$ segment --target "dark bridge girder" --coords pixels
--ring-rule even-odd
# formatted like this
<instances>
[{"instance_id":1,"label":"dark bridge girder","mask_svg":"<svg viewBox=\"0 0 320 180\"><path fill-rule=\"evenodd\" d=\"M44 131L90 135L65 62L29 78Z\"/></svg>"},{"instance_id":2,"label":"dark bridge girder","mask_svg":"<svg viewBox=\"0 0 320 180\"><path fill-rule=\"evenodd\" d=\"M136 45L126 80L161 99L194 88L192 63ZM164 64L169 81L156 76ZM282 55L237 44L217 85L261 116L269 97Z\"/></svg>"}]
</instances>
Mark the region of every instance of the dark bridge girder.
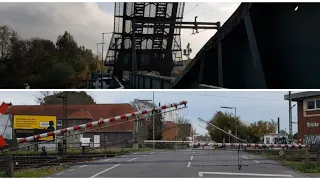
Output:
<instances>
[{"instance_id":1,"label":"dark bridge girder","mask_svg":"<svg viewBox=\"0 0 320 180\"><path fill-rule=\"evenodd\" d=\"M281 89L320 88L319 72L320 62L320 10L320 3L242 3L239 7L221 28L205 45L197 54L193 60L182 73L173 83L173 88L182 89L199 88L199 84L204 84L214 86L219 86L225 88L277 88ZM222 63L219 70L218 55L218 43L221 42L221 57ZM298 5L297 11L294 9ZM221 79L219 83L219 76Z\"/></svg>"}]
</instances>

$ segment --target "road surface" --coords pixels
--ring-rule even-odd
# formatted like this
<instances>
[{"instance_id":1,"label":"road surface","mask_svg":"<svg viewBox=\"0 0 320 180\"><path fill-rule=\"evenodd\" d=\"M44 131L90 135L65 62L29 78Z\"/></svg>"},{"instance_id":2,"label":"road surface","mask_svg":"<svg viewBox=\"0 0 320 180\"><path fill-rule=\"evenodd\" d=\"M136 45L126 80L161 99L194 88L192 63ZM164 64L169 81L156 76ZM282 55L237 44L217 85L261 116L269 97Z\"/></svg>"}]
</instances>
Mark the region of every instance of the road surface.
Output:
<instances>
[{"instance_id":1,"label":"road surface","mask_svg":"<svg viewBox=\"0 0 320 180\"><path fill-rule=\"evenodd\" d=\"M149 177L153 178L160 177L164 178L185 177L197 177L220 178L224 177L233 178L237 177L244 178L248 177L265 178L281 178L304 177L304 176L297 173L270 160L265 160L260 157L245 153L240 154L242 160L241 164L243 165L240 171L238 168L238 151L218 150L213 150L209 148L203 149L188 149L173 151L158 151L133 153L119 157L101 159L94 161L74 164L71 168L49 176L52 178L70 178L74 177L85 178L99 178L114 177L112 178Z\"/></svg>"}]
</instances>

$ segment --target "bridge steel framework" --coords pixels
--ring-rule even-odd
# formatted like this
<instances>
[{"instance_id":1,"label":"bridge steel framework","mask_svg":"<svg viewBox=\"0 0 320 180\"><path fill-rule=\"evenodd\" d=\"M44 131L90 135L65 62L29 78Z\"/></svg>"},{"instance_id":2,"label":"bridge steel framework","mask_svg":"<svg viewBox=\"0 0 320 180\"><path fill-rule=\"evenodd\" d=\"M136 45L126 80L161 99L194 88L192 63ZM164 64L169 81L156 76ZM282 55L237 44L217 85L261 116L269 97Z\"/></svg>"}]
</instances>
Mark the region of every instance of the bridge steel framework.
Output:
<instances>
[{"instance_id":1,"label":"bridge steel framework","mask_svg":"<svg viewBox=\"0 0 320 180\"><path fill-rule=\"evenodd\" d=\"M317 79L320 65L319 57L320 37L320 10L320 3L242 3L229 19L225 23L220 29L202 48L178 78L171 83L171 87L177 89L190 89L203 88L205 85L226 88L276 88L283 89L320 88L320 83Z\"/></svg>"},{"instance_id":2,"label":"bridge steel framework","mask_svg":"<svg viewBox=\"0 0 320 180\"><path fill-rule=\"evenodd\" d=\"M179 24L182 21L184 8L184 3L177 3L173 2L169 3L155 2L115 2L114 19L114 30L105 61L105 66L113 67L114 75L121 78L124 71L136 72L137 71L156 71L165 76L170 76L175 63L178 64L182 61L181 40L180 35L181 29L172 27L167 25Z\"/></svg>"}]
</instances>

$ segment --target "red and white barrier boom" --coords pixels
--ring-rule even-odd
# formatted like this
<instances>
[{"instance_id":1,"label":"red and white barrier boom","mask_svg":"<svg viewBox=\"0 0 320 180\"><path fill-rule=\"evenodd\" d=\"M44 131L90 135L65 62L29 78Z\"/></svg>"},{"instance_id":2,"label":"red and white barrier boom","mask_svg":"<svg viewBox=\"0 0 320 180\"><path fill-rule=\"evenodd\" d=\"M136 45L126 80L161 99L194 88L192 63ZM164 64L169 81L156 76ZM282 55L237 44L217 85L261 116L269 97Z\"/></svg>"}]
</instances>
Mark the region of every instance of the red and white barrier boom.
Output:
<instances>
[{"instance_id":1,"label":"red and white barrier boom","mask_svg":"<svg viewBox=\"0 0 320 180\"><path fill-rule=\"evenodd\" d=\"M3 102L0 106L0 116L6 112L7 110L11 105L11 103L8 104Z\"/></svg>"},{"instance_id":2,"label":"red and white barrier boom","mask_svg":"<svg viewBox=\"0 0 320 180\"><path fill-rule=\"evenodd\" d=\"M308 148L309 146L310 145L297 144L299 145L293 144L254 144L238 143L214 143L213 146L222 147L239 147L252 147L269 148Z\"/></svg>"},{"instance_id":3,"label":"red and white barrier boom","mask_svg":"<svg viewBox=\"0 0 320 180\"><path fill-rule=\"evenodd\" d=\"M63 129L37 135L27 137L23 138L18 138L18 143L23 143L28 142L51 136L61 135L67 132L77 131L81 129L98 126L103 124L108 123L119 120L129 118L134 116L146 114L150 112L156 112L156 111L174 107L176 107L176 108L181 105L186 105L187 103L187 101L182 101L178 103L176 103L160 106L155 108L151 108L146 110L139 111L123 115L110 118L102 120L92 122L86 123L88 124L77 125L72 127L66 128Z\"/></svg>"}]
</instances>

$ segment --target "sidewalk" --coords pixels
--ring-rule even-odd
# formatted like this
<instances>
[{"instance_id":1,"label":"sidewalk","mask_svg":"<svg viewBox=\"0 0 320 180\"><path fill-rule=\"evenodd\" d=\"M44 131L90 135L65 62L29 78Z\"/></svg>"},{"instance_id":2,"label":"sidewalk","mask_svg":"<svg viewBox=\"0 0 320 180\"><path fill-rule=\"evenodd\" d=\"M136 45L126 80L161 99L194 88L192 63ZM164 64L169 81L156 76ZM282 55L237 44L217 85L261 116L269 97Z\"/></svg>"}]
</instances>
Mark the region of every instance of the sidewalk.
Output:
<instances>
[{"instance_id":1,"label":"sidewalk","mask_svg":"<svg viewBox=\"0 0 320 180\"><path fill-rule=\"evenodd\" d=\"M303 175L311 178L320 178L320 173L302 173Z\"/></svg>"}]
</instances>

